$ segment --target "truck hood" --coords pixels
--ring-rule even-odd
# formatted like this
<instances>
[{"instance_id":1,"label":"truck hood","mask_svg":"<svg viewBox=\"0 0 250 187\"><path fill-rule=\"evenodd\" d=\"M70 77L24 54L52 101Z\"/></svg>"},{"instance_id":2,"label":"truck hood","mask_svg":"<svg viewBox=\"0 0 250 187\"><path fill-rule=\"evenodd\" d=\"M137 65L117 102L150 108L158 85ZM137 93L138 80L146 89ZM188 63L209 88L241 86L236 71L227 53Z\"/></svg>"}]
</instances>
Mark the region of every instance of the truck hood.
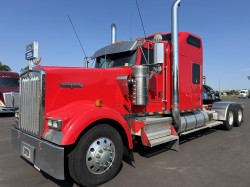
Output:
<instances>
[{"instance_id":1,"label":"truck hood","mask_svg":"<svg viewBox=\"0 0 250 187\"><path fill-rule=\"evenodd\" d=\"M130 105L128 101L129 91L127 79L131 74L131 67L103 68L88 68L66 67L60 67L42 66L38 68L44 69L45 75L45 113L64 107L69 104L74 102L83 101L89 101L95 104L96 100L101 99L105 106L116 109L118 111L123 114L128 113L123 104Z\"/></svg>"}]
</instances>

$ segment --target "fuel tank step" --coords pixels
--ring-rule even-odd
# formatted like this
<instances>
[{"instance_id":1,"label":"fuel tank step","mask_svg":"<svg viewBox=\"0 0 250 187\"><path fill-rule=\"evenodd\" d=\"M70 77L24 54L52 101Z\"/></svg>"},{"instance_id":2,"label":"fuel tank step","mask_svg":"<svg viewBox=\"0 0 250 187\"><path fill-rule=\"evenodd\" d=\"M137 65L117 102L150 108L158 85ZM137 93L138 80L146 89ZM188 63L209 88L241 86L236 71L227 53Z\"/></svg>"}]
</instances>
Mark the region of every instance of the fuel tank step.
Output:
<instances>
[{"instance_id":1,"label":"fuel tank step","mask_svg":"<svg viewBox=\"0 0 250 187\"><path fill-rule=\"evenodd\" d=\"M141 130L145 133L147 140L148 144L147 142L146 146L153 147L164 143L171 142L174 147L171 146L172 149L178 150L178 148L177 143L179 146L179 136L173 135L172 132L172 121L173 121L171 117L146 117L139 120L141 120L145 123L145 127Z\"/></svg>"},{"instance_id":2,"label":"fuel tank step","mask_svg":"<svg viewBox=\"0 0 250 187\"><path fill-rule=\"evenodd\" d=\"M150 139L149 141L150 145L150 147L153 147L164 143L176 141L179 141L179 136L173 135L167 135L169 136L165 136L158 138L154 139Z\"/></svg>"}]
</instances>

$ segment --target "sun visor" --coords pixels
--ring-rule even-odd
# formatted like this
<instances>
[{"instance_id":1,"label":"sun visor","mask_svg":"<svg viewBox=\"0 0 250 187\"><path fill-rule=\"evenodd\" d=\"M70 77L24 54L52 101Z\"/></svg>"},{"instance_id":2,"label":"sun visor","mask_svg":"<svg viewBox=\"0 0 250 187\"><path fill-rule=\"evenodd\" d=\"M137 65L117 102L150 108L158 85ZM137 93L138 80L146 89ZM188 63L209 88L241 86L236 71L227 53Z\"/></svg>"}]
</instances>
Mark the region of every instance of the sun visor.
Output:
<instances>
[{"instance_id":1,"label":"sun visor","mask_svg":"<svg viewBox=\"0 0 250 187\"><path fill-rule=\"evenodd\" d=\"M138 41L129 41L123 42L123 41L121 42L117 42L113 44L111 44L95 52L93 56L91 57L92 59L102 56L112 54L124 52L136 50Z\"/></svg>"}]
</instances>

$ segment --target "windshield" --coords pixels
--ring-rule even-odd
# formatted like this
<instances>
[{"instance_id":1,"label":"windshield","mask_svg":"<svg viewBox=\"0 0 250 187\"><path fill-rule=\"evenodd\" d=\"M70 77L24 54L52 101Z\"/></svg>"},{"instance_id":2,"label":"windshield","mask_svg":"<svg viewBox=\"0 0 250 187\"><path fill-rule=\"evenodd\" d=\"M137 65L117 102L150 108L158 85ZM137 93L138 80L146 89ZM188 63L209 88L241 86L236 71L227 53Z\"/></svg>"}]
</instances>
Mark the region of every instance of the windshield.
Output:
<instances>
[{"instance_id":1,"label":"windshield","mask_svg":"<svg viewBox=\"0 0 250 187\"><path fill-rule=\"evenodd\" d=\"M0 78L0 86L3 87L3 86L18 87L19 85L19 79L17 78Z\"/></svg>"},{"instance_id":2,"label":"windshield","mask_svg":"<svg viewBox=\"0 0 250 187\"><path fill-rule=\"evenodd\" d=\"M99 57L96 58L96 62L95 66L96 68L100 68L117 67L130 66L134 65L136 61L136 50L134 51L130 51L119 53L111 54Z\"/></svg>"},{"instance_id":3,"label":"windshield","mask_svg":"<svg viewBox=\"0 0 250 187\"><path fill-rule=\"evenodd\" d=\"M212 92L214 91L212 88L206 85L203 85L203 86L207 91Z\"/></svg>"},{"instance_id":4,"label":"windshield","mask_svg":"<svg viewBox=\"0 0 250 187\"><path fill-rule=\"evenodd\" d=\"M239 93L243 93L244 94L248 92L246 91L242 91Z\"/></svg>"}]
</instances>

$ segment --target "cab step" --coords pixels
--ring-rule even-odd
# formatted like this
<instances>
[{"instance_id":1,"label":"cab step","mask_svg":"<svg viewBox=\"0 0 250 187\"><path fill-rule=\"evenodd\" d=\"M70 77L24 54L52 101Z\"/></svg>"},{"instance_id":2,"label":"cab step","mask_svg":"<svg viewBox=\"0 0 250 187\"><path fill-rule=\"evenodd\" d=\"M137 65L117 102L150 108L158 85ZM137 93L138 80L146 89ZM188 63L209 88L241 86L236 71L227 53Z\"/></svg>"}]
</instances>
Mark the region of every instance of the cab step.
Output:
<instances>
[{"instance_id":1,"label":"cab step","mask_svg":"<svg viewBox=\"0 0 250 187\"><path fill-rule=\"evenodd\" d=\"M172 123L173 119L170 117L145 117L140 119L138 119L145 123L145 127L142 129L144 132L146 136L148 142L146 145L146 146L151 147L153 147L161 144L170 142L170 148L178 151L179 147L179 136L175 135L172 134Z\"/></svg>"}]
</instances>

